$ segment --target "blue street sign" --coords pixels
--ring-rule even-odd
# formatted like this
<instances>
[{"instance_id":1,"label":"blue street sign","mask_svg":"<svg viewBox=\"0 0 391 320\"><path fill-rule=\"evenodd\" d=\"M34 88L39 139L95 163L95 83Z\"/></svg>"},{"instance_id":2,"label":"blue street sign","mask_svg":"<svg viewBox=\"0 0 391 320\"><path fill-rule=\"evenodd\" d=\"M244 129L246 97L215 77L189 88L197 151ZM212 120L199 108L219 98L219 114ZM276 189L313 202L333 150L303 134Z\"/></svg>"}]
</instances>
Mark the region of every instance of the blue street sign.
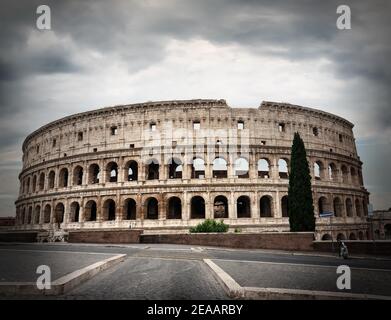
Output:
<instances>
[{"instance_id":1,"label":"blue street sign","mask_svg":"<svg viewBox=\"0 0 391 320\"><path fill-rule=\"evenodd\" d=\"M334 213L332 212L322 212L318 215L321 217L329 217L334 216Z\"/></svg>"}]
</instances>

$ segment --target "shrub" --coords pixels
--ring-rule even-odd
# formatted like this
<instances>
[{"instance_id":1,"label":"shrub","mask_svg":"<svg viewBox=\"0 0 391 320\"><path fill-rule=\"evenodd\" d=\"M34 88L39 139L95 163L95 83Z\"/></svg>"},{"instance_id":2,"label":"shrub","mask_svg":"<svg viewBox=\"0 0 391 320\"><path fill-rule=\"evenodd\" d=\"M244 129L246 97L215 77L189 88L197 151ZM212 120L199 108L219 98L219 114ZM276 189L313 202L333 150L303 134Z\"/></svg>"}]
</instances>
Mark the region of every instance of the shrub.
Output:
<instances>
[{"instance_id":1,"label":"shrub","mask_svg":"<svg viewBox=\"0 0 391 320\"><path fill-rule=\"evenodd\" d=\"M207 219L203 222L198 224L197 226L190 228L190 232L193 233L202 233L221 232L227 232L229 227L228 225L224 224L222 219L220 222L218 222L212 219Z\"/></svg>"}]
</instances>

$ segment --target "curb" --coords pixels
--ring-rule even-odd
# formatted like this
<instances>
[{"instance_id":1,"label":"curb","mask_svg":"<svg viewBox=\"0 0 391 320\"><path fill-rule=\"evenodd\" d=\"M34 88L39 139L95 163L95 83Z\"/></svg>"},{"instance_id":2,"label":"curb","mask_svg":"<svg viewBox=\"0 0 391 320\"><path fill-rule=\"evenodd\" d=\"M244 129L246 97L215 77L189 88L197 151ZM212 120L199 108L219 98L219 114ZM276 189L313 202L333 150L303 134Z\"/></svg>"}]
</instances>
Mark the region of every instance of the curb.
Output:
<instances>
[{"instance_id":1,"label":"curb","mask_svg":"<svg viewBox=\"0 0 391 320\"><path fill-rule=\"evenodd\" d=\"M60 295L65 293L82 283L90 279L100 272L105 270L124 260L126 254L119 254L112 257L97 262L81 269L77 270L59 278L52 282L50 289L39 290L34 282L6 282L0 283L0 294L13 295Z\"/></svg>"},{"instance_id":2,"label":"curb","mask_svg":"<svg viewBox=\"0 0 391 320\"><path fill-rule=\"evenodd\" d=\"M391 300L391 296L374 295L338 292L304 290L276 288L252 287L242 287L226 272L212 261L209 259L202 259L210 268L212 270L215 277L223 287L229 297L236 299L268 300Z\"/></svg>"}]
</instances>

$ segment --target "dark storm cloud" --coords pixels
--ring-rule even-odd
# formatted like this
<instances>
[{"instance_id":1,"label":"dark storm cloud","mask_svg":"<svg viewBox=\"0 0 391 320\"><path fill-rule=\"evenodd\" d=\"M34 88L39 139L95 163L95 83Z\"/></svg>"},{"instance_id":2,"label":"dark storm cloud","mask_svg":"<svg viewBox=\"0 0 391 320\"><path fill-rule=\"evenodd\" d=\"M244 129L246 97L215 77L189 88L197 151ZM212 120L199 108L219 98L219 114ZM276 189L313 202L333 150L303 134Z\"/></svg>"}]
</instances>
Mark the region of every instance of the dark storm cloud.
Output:
<instances>
[{"instance_id":1,"label":"dark storm cloud","mask_svg":"<svg viewBox=\"0 0 391 320\"><path fill-rule=\"evenodd\" d=\"M391 109L388 104L391 99L391 67L389 60L391 49L389 38L390 26L390 2L386 0L362 1L319 1L305 0L291 1L269 0L166 0L162 1L122 0L111 1L97 0L49 0L43 1L52 9L52 31L38 31L35 26L37 6L44 3L40 0L25 1L15 0L2 0L0 14L0 109L2 113L0 128L3 132L0 138L0 152L20 145L21 139L40 124L53 120L57 115L52 112L54 108L50 103L57 93L42 97L26 91L26 86L36 81L41 76L48 77L59 74L71 75L93 73L97 67L86 53L93 55L97 54L113 60L124 62L129 74L133 74L159 63L167 57L167 44L173 39L187 41L194 39L204 39L217 45L235 45L241 50L264 56L276 57L304 64L308 61L324 59L332 62L333 72L338 80L353 79L368 89L367 97L368 108L365 112L377 119L380 132L391 129ZM352 30L339 31L336 27L336 7L342 3L350 6L352 10ZM27 126L10 126L16 117L22 118L27 109L39 111L39 123L31 123ZM346 92L346 96L353 96L357 92Z\"/></svg>"}]
</instances>

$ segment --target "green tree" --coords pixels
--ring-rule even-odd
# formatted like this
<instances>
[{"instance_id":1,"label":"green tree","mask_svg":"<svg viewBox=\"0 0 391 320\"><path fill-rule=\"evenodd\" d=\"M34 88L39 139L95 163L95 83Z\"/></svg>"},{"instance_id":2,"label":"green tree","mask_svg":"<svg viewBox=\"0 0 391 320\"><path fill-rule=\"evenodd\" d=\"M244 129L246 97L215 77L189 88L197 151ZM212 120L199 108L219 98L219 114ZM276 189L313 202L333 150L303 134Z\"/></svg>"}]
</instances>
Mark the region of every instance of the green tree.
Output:
<instances>
[{"instance_id":1,"label":"green tree","mask_svg":"<svg viewBox=\"0 0 391 320\"><path fill-rule=\"evenodd\" d=\"M288 194L288 210L290 229L293 232L315 231L315 222L313 202L311 186L311 179L308 161L306 155L304 143L299 134L300 133L295 132L291 152L291 157Z\"/></svg>"}]
</instances>

